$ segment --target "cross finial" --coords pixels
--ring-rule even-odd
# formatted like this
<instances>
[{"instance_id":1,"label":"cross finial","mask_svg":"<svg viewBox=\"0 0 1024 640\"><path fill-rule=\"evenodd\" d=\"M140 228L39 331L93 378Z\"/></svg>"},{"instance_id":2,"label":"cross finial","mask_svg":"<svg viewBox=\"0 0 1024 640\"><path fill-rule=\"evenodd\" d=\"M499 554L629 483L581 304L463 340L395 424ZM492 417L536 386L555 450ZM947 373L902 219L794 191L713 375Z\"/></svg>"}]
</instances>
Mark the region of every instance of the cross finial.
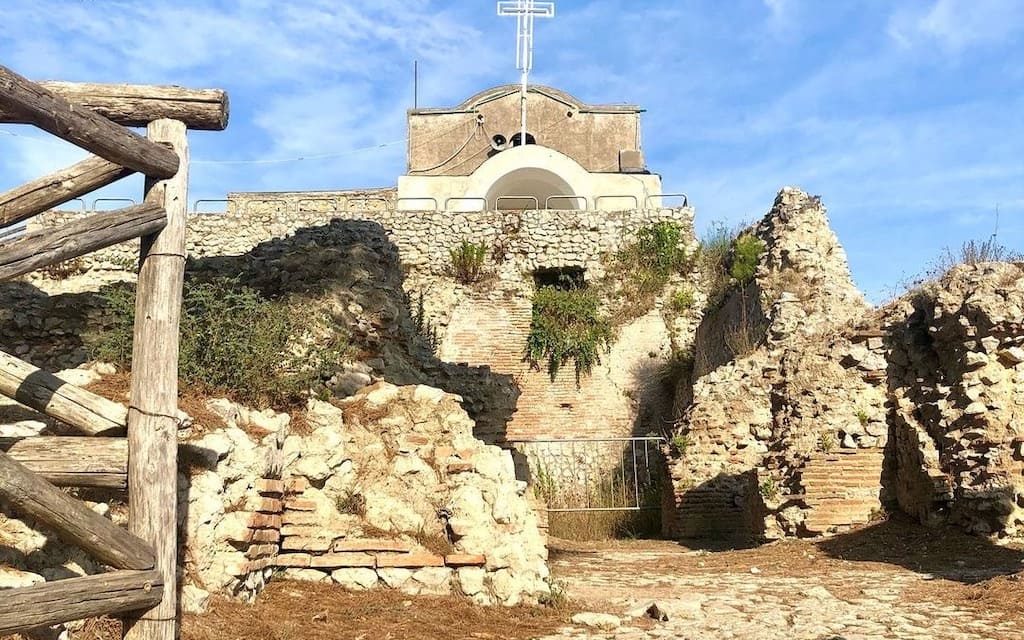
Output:
<instances>
[{"instance_id":1,"label":"cross finial","mask_svg":"<svg viewBox=\"0 0 1024 640\"><path fill-rule=\"evenodd\" d=\"M526 105L529 73L533 67L533 49L534 21L536 17L547 18L553 18L555 14L555 2L540 2L533 0L502 0L497 3L498 16L517 16L517 67L521 72L521 126L520 145L526 144Z\"/></svg>"}]
</instances>

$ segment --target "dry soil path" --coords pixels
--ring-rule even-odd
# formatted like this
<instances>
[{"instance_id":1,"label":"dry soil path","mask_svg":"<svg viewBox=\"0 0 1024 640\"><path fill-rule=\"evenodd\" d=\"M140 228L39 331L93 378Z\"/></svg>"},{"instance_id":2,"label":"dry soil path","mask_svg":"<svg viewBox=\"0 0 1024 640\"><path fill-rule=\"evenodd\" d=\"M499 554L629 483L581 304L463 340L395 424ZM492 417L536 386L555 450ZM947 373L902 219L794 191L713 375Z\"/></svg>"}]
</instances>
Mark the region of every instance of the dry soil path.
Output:
<instances>
[{"instance_id":1,"label":"dry soil path","mask_svg":"<svg viewBox=\"0 0 1024 640\"><path fill-rule=\"evenodd\" d=\"M1014 573L1024 569L1020 550L998 548L991 551L993 558L962 560L946 557L949 568L933 573L924 569L928 559L906 556L903 564L844 559L840 550L828 555L817 544L785 543L748 551L708 552L683 548L674 543L638 542L599 548L564 545L552 554L555 578L564 585L567 595L587 610L614 614L622 619L621 627L610 631L576 625L548 638L613 638L618 640L655 638L718 639L875 640L883 638L933 640L1024 640L1024 579ZM656 601L670 616L666 622L632 618L625 613L649 601Z\"/></svg>"}]
</instances>

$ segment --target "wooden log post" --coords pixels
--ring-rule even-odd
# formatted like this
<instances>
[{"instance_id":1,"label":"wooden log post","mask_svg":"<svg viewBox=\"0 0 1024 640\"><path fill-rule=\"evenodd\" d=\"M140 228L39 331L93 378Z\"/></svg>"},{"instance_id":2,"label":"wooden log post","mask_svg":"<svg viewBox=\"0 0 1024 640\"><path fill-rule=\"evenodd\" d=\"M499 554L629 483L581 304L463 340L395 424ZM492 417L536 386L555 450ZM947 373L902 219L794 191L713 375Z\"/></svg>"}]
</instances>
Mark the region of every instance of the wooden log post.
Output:
<instances>
[{"instance_id":1,"label":"wooden log post","mask_svg":"<svg viewBox=\"0 0 1024 640\"><path fill-rule=\"evenodd\" d=\"M89 108L113 122L124 126L143 127L158 119L172 119L184 122L188 129L218 131L226 129L229 117L229 104L226 92L219 89L191 89L173 86L110 84L59 82L38 82L40 86L75 104ZM0 122L13 123L26 123L24 116L0 107Z\"/></svg>"},{"instance_id":2,"label":"wooden log post","mask_svg":"<svg viewBox=\"0 0 1024 640\"><path fill-rule=\"evenodd\" d=\"M148 126L150 140L170 144L180 159L180 169L173 178L162 181L147 180L145 202L162 206L167 211L167 226L158 234L143 238L137 292L131 391L128 422L129 458L129 526L131 531L154 545L157 569L163 575L167 587L159 605L135 618L125 620L125 638L132 640L174 640L177 634L175 577L176 567L177 436L179 327L185 259L185 241L189 153L184 122L159 119Z\"/></svg>"},{"instance_id":3,"label":"wooden log post","mask_svg":"<svg viewBox=\"0 0 1024 640\"><path fill-rule=\"evenodd\" d=\"M29 218L71 200L113 183L133 173L133 171L98 157L93 156L67 168L8 191L0 195L0 227L8 226Z\"/></svg>"},{"instance_id":4,"label":"wooden log post","mask_svg":"<svg viewBox=\"0 0 1024 640\"><path fill-rule=\"evenodd\" d=\"M37 436L10 440L0 438L0 449L10 457L55 486L72 487L93 487L115 489L124 489L127 485L128 444L126 438L58 437Z\"/></svg>"},{"instance_id":5,"label":"wooden log post","mask_svg":"<svg viewBox=\"0 0 1024 640\"><path fill-rule=\"evenodd\" d=\"M62 380L54 375L0 350L0 394L69 425L77 432L91 436L123 434L127 424L127 408L123 405L92 393Z\"/></svg>"},{"instance_id":6,"label":"wooden log post","mask_svg":"<svg viewBox=\"0 0 1024 640\"><path fill-rule=\"evenodd\" d=\"M159 231L166 225L166 216L162 207L152 202L123 209L89 216L60 227L35 231L8 242L0 242L0 281L5 281L35 270L94 252L123 242Z\"/></svg>"},{"instance_id":7,"label":"wooden log post","mask_svg":"<svg viewBox=\"0 0 1024 640\"><path fill-rule=\"evenodd\" d=\"M160 574L155 571L129 571L125 570L63 580L4 591L0 613L0 636L80 619L127 612L150 606L159 601L164 589Z\"/></svg>"},{"instance_id":8,"label":"wooden log post","mask_svg":"<svg viewBox=\"0 0 1024 640\"><path fill-rule=\"evenodd\" d=\"M26 121L50 133L112 162L156 178L167 178L175 175L178 169L178 157L173 151L144 138L124 127L115 124L89 109L77 106L17 74L4 66L0 66L0 105L23 116Z\"/></svg>"},{"instance_id":9,"label":"wooden log post","mask_svg":"<svg viewBox=\"0 0 1024 640\"><path fill-rule=\"evenodd\" d=\"M100 561L120 569L144 570L153 568L155 560L152 551L145 542L89 508L80 500L69 495L36 475L4 453L0 453L0 498L19 511L53 529L62 540L79 547Z\"/></svg>"}]
</instances>

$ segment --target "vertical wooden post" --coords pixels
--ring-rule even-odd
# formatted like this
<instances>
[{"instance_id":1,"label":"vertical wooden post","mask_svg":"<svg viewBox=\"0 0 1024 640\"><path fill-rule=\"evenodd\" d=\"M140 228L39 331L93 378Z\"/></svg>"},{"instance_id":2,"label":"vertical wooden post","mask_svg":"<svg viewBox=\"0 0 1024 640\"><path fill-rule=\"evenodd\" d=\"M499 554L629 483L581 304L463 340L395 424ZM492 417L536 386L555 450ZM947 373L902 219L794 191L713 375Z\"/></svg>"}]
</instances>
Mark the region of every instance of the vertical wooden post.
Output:
<instances>
[{"instance_id":1,"label":"vertical wooden post","mask_svg":"<svg viewBox=\"0 0 1024 640\"><path fill-rule=\"evenodd\" d=\"M168 217L167 226L158 233L142 239L136 306L130 404L128 418L129 470L129 530L154 546L157 569L162 575L166 586L160 605L126 621L124 637L129 640L175 640L177 633L176 547L177 543L177 416L179 329L185 257L185 235L189 157L185 124L179 121L163 119L150 123L147 131L152 141L170 144L180 158L179 172L171 178L159 181L147 180L145 202L163 205Z\"/></svg>"}]
</instances>

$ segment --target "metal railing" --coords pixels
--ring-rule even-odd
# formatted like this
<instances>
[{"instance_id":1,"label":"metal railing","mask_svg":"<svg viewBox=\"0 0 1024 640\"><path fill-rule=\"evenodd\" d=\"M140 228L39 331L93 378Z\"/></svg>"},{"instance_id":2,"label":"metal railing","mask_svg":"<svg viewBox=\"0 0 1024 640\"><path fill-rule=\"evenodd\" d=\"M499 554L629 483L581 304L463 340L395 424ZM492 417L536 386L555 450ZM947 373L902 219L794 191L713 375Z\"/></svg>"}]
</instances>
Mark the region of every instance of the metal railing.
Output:
<instances>
[{"instance_id":1,"label":"metal railing","mask_svg":"<svg viewBox=\"0 0 1024 640\"><path fill-rule=\"evenodd\" d=\"M500 211L502 201L521 200L533 201L533 205L532 209L535 210L539 209L539 201L537 197L528 195L506 195L502 196L499 196L495 199L494 208ZM530 210L526 207L522 207L521 210Z\"/></svg>"},{"instance_id":2,"label":"metal railing","mask_svg":"<svg viewBox=\"0 0 1024 640\"><path fill-rule=\"evenodd\" d=\"M487 202L485 198L479 197L450 197L445 200L444 207L446 211L452 211L449 205L453 202L477 202L482 206L475 211L481 211L486 210L487 206Z\"/></svg>"},{"instance_id":3,"label":"metal railing","mask_svg":"<svg viewBox=\"0 0 1024 640\"><path fill-rule=\"evenodd\" d=\"M552 201L573 201L578 204L581 200L584 205L580 208L586 210L589 206L589 201L586 196L572 195L553 195L547 197L545 201L545 209L551 209L550 205Z\"/></svg>"},{"instance_id":4,"label":"metal railing","mask_svg":"<svg viewBox=\"0 0 1024 640\"><path fill-rule=\"evenodd\" d=\"M227 205L231 202L227 199L199 199L194 201L192 211L193 214L215 214L225 212L227 211ZM224 209L217 211L207 211L199 212L199 204L207 204L209 203L224 203L225 205Z\"/></svg>"},{"instance_id":5,"label":"metal railing","mask_svg":"<svg viewBox=\"0 0 1024 640\"><path fill-rule=\"evenodd\" d=\"M402 210L401 206L403 202L424 202L428 201L432 203L429 209L421 207L411 207L406 210L434 211L438 211L438 201L435 197L429 196L424 196L420 197L403 197L397 198L395 202L396 208Z\"/></svg>"},{"instance_id":6,"label":"metal railing","mask_svg":"<svg viewBox=\"0 0 1024 640\"><path fill-rule=\"evenodd\" d=\"M596 197L595 202L595 209L601 210L600 203L602 199L627 199L632 201L633 203L632 209L639 209L639 200L637 196L632 194L611 194L607 195L601 195ZM624 210L629 209L629 207L623 207L620 209Z\"/></svg>"},{"instance_id":7,"label":"metal railing","mask_svg":"<svg viewBox=\"0 0 1024 640\"><path fill-rule=\"evenodd\" d=\"M663 194L651 195L646 196L645 201L645 206L650 209L652 205L652 200L656 198L661 199L659 206L662 208L666 208L664 203L664 199L669 198L682 198L682 204L679 206L688 207L688 196L683 193L661 193Z\"/></svg>"},{"instance_id":8,"label":"metal railing","mask_svg":"<svg viewBox=\"0 0 1024 640\"><path fill-rule=\"evenodd\" d=\"M101 211L97 206L98 203L117 203L128 204L133 206L137 204L137 203L133 198L97 198L93 200L92 211Z\"/></svg>"},{"instance_id":9,"label":"metal railing","mask_svg":"<svg viewBox=\"0 0 1024 640\"><path fill-rule=\"evenodd\" d=\"M661 446L666 441L661 436L643 437L555 439L535 440L516 442L512 445L525 456L530 468L530 481L536 490L547 502L547 511L551 513L597 511L640 511L660 509L659 487L665 464Z\"/></svg>"}]
</instances>

